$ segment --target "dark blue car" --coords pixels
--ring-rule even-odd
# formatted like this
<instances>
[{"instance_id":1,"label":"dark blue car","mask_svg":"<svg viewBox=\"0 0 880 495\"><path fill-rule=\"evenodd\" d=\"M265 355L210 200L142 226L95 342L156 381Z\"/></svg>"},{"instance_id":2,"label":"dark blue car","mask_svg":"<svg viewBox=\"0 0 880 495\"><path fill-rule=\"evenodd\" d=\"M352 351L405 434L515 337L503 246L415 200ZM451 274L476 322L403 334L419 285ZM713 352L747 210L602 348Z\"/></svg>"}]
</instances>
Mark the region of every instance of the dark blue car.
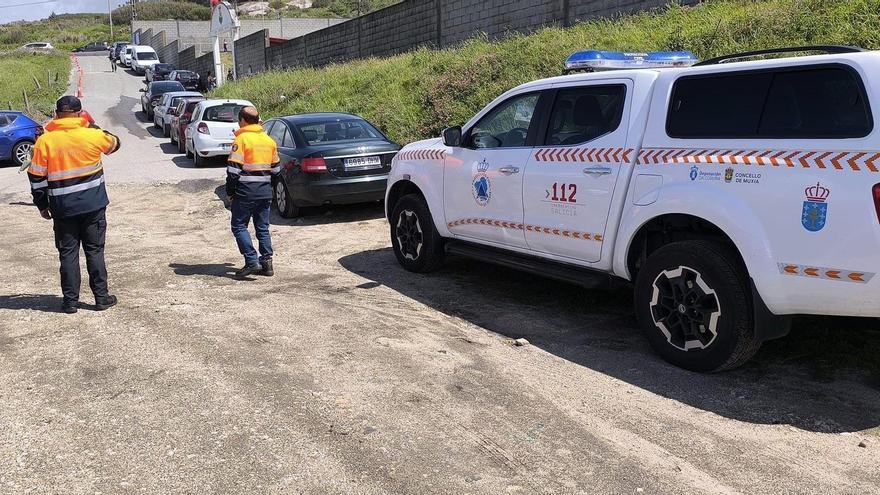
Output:
<instances>
[{"instance_id":1,"label":"dark blue car","mask_svg":"<svg viewBox=\"0 0 880 495\"><path fill-rule=\"evenodd\" d=\"M36 122L20 112L8 111L0 111L0 160L12 160L16 166L21 166L25 160L29 160L37 137L43 133L43 127Z\"/></svg>"}]
</instances>

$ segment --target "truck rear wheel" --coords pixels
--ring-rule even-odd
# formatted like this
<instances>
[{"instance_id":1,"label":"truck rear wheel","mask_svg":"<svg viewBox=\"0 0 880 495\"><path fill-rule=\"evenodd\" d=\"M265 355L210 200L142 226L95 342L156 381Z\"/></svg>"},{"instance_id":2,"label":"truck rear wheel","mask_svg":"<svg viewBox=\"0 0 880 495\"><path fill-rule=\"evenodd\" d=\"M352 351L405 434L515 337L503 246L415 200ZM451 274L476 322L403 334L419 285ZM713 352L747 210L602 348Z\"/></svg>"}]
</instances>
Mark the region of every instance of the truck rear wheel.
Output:
<instances>
[{"instance_id":1,"label":"truck rear wheel","mask_svg":"<svg viewBox=\"0 0 880 495\"><path fill-rule=\"evenodd\" d=\"M762 345L755 336L750 288L746 271L736 255L720 244L707 241L682 241L663 246L650 255L636 278L635 302L638 320L653 348L668 362L685 369L701 372L721 371L736 368L754 355Z\"/></svg>"},{"instance_id":2,"label":"truck rear wheel","mask_svg":"<svg viewBox=\"0 0 880 495\"><path fill-rule=\"evenodd\" d=\"M393 250L400 264L408 271L420 273L430 272L440 267L444 259L443 241L435 227L426 200L419 194L408 194L400 199L395 206L390 217L390 230Z\"/></svg>"}]
</instances>

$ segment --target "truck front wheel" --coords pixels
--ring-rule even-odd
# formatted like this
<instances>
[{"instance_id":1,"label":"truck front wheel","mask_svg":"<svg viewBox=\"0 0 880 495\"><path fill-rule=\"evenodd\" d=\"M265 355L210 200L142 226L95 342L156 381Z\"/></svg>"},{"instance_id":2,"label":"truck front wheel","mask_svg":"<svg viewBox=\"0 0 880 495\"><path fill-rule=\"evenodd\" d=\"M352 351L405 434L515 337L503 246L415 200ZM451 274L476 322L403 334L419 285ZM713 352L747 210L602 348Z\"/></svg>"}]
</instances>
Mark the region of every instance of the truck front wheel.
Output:
<instances>
[{"instance_id":1,"label":"truck front wheel","mask_svg":"<svg viewBox=\"0 0 880 495\"><path fill-rule=\"evenodd\" d=\"M676 242L663 246L651 254L636 277L635 302L638 320L653 348L667 361L679 367L698 372L710 372L732 369L742 364L754 355L762 343L755 338L752 304L747 273L736 255L719 243L701 240Z\"/></svg>"},{"instance_id":2,"label":"truck front wheel","mask_svg":"<svg viewBox=\"0 0 880 495\"><path fill-rule=\"evenodd\" d=\"M425 273L436 269L442 264L444 256L443 241L435 227L427 204L424 198L418 194L408 194L400 199L394 207L390 220L390 227L391 239L395 255L402 267L411 272Z\"/></svg>"}]
</instances>

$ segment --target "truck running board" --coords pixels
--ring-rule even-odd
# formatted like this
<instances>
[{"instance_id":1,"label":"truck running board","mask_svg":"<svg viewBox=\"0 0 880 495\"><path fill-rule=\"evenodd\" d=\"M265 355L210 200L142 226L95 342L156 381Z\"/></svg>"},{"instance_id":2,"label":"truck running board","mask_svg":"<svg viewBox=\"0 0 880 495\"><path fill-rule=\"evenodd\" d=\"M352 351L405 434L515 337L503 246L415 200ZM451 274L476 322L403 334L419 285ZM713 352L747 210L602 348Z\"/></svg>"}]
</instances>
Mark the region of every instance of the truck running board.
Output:
<instances>
[{"instance_id":1,"label":"truck running board","mask_svg":"<svg viewBox=\"0 0 880 495\"><path fill-rule=\"evenodd\" d=\"M612 286L612 277L604 272L599 272L568 264L545 260L540 258L458 240L449 240L445 245L445 253L463 256L498 265L581 286L587 288L608 288Z\"/></svg>"}]
</instances>

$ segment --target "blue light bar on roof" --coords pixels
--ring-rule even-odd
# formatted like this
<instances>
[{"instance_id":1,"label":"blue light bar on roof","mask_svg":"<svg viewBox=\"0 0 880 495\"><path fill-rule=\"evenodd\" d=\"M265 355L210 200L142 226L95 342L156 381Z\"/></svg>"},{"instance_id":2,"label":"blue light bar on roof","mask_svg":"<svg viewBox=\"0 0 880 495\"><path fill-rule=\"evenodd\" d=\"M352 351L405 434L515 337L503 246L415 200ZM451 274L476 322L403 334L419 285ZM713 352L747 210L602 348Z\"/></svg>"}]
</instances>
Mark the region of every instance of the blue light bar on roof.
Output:
<instances>
[{"instance_id":1,"label":"blue light bar on roof","mask_svg":"<svg viewBox=\"0 0 880 495\"><path fill-rule=\"evenodd\" d=\"M574 53L565 61L565 72L578 71L593 71L650 68L687 67L693 65L699 61L693 53L686 51L635 53L589 50Z\"/></svg>"}]
</instances>

